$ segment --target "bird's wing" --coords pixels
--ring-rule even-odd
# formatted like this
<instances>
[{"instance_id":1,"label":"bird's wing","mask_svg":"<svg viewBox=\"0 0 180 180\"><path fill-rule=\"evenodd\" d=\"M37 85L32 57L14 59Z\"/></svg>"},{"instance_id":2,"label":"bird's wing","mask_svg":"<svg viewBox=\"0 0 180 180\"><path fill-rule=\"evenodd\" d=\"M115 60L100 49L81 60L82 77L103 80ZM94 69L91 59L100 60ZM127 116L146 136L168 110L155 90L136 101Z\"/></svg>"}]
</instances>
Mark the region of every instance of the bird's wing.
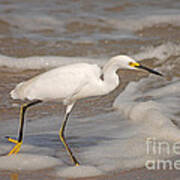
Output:
<instances>
[{"instance_id":1,"label":"bird's wing","mask_svg":"<svg viewBox=\"0 0 180 180\"><path fill-rule=\"evenodd\" d=\"M27 99L31 100L35 99L46 100L62 100L71 99L72 96L77 93L87 84L91 81L92 78L97 78L100 76L101 72L100 68L98 67L99 66L82 63L78 64L76 64L60 67L49 71L39 75L29 80L19 84L12 92L11 95L14 94L14 98L16 94L16 98L21 99Z\"/></svg>"}]
</instances>

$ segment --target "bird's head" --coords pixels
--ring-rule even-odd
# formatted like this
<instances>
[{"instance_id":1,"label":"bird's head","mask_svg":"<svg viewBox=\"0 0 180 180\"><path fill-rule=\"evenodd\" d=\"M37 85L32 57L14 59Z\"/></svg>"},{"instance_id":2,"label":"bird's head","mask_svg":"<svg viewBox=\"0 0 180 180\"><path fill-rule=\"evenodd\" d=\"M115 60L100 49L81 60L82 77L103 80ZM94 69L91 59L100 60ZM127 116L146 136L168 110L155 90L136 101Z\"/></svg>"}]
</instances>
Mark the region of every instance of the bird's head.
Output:
<instances>
[{"instance_id":1,"label":"bird's head","mask_svg":"<svg viewBox=\"0 0 180 180\"><path fill-rule=\"evenodd\" d=\"M113 61L110 61L114 64L116 64L118 70L119 69L132 69L137 70L142 69L149 72L154 74L156 75L163 76L162 74L154 70L149 68L142 65L138 62L132 58L128 56L124 55L118 55L120 56L116 56L111 59Z\"/></svg>"}]
</instances>

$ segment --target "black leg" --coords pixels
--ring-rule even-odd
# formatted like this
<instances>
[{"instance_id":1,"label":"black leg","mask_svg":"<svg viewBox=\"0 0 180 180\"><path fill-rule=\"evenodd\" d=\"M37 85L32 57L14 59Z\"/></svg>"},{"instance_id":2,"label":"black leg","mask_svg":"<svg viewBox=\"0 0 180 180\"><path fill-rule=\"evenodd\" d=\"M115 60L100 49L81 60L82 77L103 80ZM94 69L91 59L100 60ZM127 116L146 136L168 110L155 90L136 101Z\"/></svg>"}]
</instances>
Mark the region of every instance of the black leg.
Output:
<instances>
[{"instance_id":1,"label":"black leg","mask_svg":"<svg viewBox=\"0 0 180 180\"><path fill-rule=\"evenodd\" d=\"M12 150L7 154L10 155L18 153L23 142L23 135L24 123L24 119L25 113L28 107L29 108L31 106L35 105L43 101L39 100L36 100L36 101L31 102L27 104L23 104L21 107L20 112L20 124L19 131L18 140L15 140L9 137L8 139L9 141L14 143L16 144Z\"/></svg>"}]
</instances>

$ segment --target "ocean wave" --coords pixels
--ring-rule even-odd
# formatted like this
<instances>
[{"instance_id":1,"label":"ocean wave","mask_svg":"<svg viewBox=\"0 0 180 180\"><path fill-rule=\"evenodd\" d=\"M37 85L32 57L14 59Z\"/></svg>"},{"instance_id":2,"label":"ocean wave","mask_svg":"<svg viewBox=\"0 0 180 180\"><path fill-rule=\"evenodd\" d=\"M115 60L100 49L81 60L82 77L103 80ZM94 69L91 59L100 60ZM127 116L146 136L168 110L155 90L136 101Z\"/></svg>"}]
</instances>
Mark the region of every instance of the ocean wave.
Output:
<instances>
[{"instance_id":1,"label":"ocean wave","mask_svg":"<svg viewBox=\"0 0 180 180\"><path fill-rule=\"evenodd\" d=\"M160 25L163 24L174 25L172 26L179 27L180 25L180 15L178 14L160 14L162 15L157 14L155 15L151 15L140 17L131 17L123 19L113 19L107 20L107 22L117 29L125 29L135 31L144 30L142 29L147 28Z\"/></svg>"},{"instance_id":2,"label":"ocean wave","mask_svg":"<svg viewBox=\"0 0 180 180\"><path fill-rule=\"evenodd\" d=\"M55 67L74 63L83 62L95 64L97 64L101 66L104 65L108 58L98 58L78 57L72 57L52 56L35 56L23 58L7 57L9 56L0 55L0 67L5 67L19 69L25 70L26 69L43 69L43 68L47 69ZM155 59L153 58L157 59L156 63L154 64L158 65L158 63L161 63L168 59L168 58L178 56L180 55L180 45L169 42L168 43L162 44L158 46L148 46L144 48L142 48L140 52L136 54L130 55L133 57L138 60Z\"/></svg>"},{"instance_id":3,"label":"ocean wave","mask_svg":"<svg viewBox=\"0 0 180 180\"><path fill-rule=\"evenodd\" d=\"M65 31L64 26L64 22L54 17L50 16L43 14L45 15L33 14L27 14L27 12L24 16L15 14L13 15L14 16L5 14L6 15L1 15L1 19L9 24L13 27L18 27L19 30L26 31L35 31L50 30L54 31L63 32Z\"/></svg>"},{"instance_id":4,"label":"ocean wave","mask_svg":"<svg viewBox=\"0 0 180 180\"><path fill-rule=\"evenodd\" d=\"M81 62L94 63L100 64L101 61L96 59L88 58L76 57L72 57L46 56L36 56L23 58L7 57L9 56L0 55L0 67L4 67L13 68L24 70L29 69L47 69L59 66L75 63Z\"/></svg>"},{"instance_id":5,"label":"ocean wave","mask_svg":"<svg viewBox=\"0 0 180 180\"><path fill-rule=\"evenodd\" d=\"M159 62L162 62L166 60L172 56L172 57L179 56L180 54L180 44L170 43L172 42L168 42L163 44L162 44L158 46L150 46L143 48L142 48L141 52L138 53L134 55L135 58L139 60L139 59L141 60L146 59L150 59L154 58L159 60Z\"/></svg>"}]
</instances>

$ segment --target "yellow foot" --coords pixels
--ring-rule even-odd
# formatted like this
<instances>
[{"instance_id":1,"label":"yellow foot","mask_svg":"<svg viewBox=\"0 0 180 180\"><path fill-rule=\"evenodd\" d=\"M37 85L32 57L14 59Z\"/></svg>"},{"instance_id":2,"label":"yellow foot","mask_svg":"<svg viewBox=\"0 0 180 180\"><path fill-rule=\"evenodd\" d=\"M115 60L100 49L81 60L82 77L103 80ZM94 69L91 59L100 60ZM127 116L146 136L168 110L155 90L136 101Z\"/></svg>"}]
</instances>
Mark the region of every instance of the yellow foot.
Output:
<instances>
[{"instance_id":1,"label":"yellow foot","mask_svg":"<svg viewBox=\"0 0 180 180\"><path fill-rule=\"evenodd\" d=\"M81 165L78 163L75 164L76 168L77 167Z\"/></svg>"},{"instance_id":2,"label":"yellow foot","mask_svg":"<svg viewBox=\"0 0 180 180\"><path fill-rule=\"evenodd\" d=\"M18 143L18 141L9 137L8 136L8 141L13 143L16 144Z\"/></svg>"},{"instance_id":3,"label":"yellow foot","mask_svg":"<svg viewBox=\"0 0 180 180\"><path fill-rule=\"evenodd\" d=\"M9 141L15 144L16 144L13 148L8 154L8 156L12 155L13 154L17 154L19 151L23 142L21 142L23 141L19 142L17 140L10 138L8 138L8 142Z\"/></svg>"}]
</instances>

